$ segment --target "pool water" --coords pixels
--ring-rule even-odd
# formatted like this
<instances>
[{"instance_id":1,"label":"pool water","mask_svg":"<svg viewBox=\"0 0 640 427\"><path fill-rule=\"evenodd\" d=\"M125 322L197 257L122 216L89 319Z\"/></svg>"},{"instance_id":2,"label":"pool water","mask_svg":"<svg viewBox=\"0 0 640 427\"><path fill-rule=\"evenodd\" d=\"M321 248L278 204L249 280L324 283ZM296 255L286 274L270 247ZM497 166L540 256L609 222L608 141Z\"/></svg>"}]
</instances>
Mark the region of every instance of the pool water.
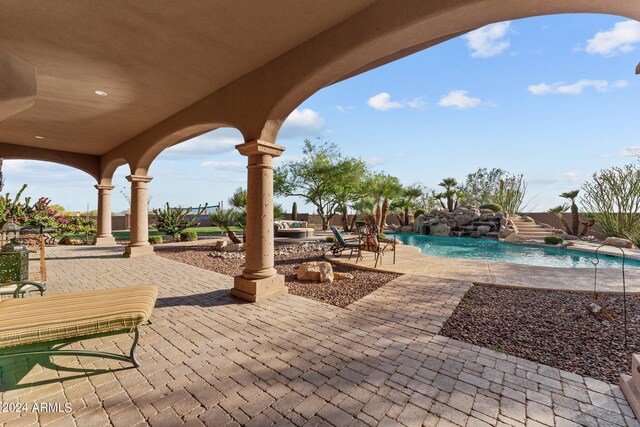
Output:
<instances>
[{"instance_id":1,"label":"pool water","mask_svg":"<svg viewBox=\"0 0 640 427\"><path fill-rule=\"evenodd\" d=\"M530 245L515 245L484 238L444 237L408 234L399 234L395 236L404 243L418 247L422 253L434 256L449 258L486 260L548 267L571 268L593 268L593 263L596 259L594 254L561 248L549 247L541 247ZM599 255L599 268L622 268L622 257ZM624 266L640 268L640 261L627 259Z\"/></svg>"}]
</instances>

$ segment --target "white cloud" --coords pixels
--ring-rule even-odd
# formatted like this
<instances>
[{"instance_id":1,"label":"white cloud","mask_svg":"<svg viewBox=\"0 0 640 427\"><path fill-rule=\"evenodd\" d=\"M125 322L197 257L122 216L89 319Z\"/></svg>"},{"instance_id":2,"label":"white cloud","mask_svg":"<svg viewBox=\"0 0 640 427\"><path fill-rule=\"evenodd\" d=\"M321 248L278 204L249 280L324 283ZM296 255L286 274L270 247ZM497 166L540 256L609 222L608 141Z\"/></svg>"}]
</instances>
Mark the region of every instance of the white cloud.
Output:
<instances>
[{"instance_id":1,"label":"white cloud","mask_svg":"<svg viewBox=\"0 0 640 427\"><path fill-rule=\"evenodd\" d=\"M211 168L215 169L219 171L234 172L245 172L247 164L243 162L234 162L212 161L206 161L201 163L201 166L207 168Z\"/></svg>"},{"instance_id":2,"label":"white cloud","mask_svg":"<svg viewBox=\"0 0 640 427\"><path fill-rule=\"evenodd\" d=\"M486 26L470 32L463 36L467 41L467 45L471 52L471 56L475 58L486 58L498 55L510 47L510 40L506 37L510 29L510 21L487 25Z\"/></svg>"},{"instance_id":3,"label":"white cloud","mask_svg":"<svg viewBox=\"0 0 640 427\"><path fill-rule=\"evenodd\" d=\"M364 159L365 163L369 166L373 167L381 165L387 162L389 159L385 157L369 157Z\"/></svg>"},{"instance_id":4,"label":"white cloud","mask_svg":"<svg viewBox=\"0 0 640 427\"><path fill-rule=\"evenodd\" d=\"M439 106L444 107L451 107L459 109L467 109L476 107L481 104L481 99L477 98L471 97L467 95L468 91L464 90L451 90L448 94L443 96L438 103Z\"/></svg>"},{"instance_id":5,"label":"white cloud","mask_svg":"<svg viewBox=\"0 0 640 427\"><path fill-rule=\"evenodd\" d=\"M593 88L599 92L605 92L609 89L614 88L624 88L630 85L626 80L620 80L610 83L605 80L595 80L583 79L571 84L566 84L559 82L551 84L543 83L528 86L528 91L535 95L559 94L568 95L578 95L583 93L586 88Z\"/></svg>"},{"instance_id":6,"label":"white cloud","mask_svg":"<svg viewBox=\"0 0 640 427\"><path fill-rule=\"evenodd\" d=\"M391 101L391 97L389 93L385 92L382 92L368 99L367 104L371 107L377 110L382 111L388 111L388 110L401 108L404 106L402 103L395 101Z\"/></svg>"},{"instance_id":7,"label":"white cloud","mask_svg":"<svg viewBox=\"0 0 640 427\"><path fill-rule=\"evenodd\" d=\"M342 113L345 113L349 111L350 110L354 109L356 107L350 106L336 105L336 110Z\"/></svg>"},{"instance_id":8,"label":"white cloud","mask_svg":"<svg viewBox=\"0 0 640 427\"><path fill-rule=\"evenodd\" d=\"M238 130L229 128L222 128L196 137L168 148L160 155L162 159L178 159L182 160L189 159L198 159L204 156L214 155L223 153L232 152L237 144L242 144L244 140L241 134Z\"/></svg>"},{"instance_id":9,"label":"white cloud","mask_svg":"<svg viewBox=\"0 0 640 427\"><path fill-rule=\"evenodd\" d=\"M630 52L634 50L635 44L640 43L640 22L632 20L617 22L609 31L601 31L595 34L594 37L587 41L586 52L592 54L597 54L605 56L612 56L618 54L622 54Z\"/></svg>"},{"instance_id":10,"label":"white cloud","mask_svg":"<svg viewBox=\"0 0 640 427\"><path fill-rule=\"evenodd\" d=\"M390 93L382 92L378 94L369 98L367 102L368 106L375 109L379 111L387 111L393 109L397 109L407 107L417 109L424 107L426 104L421 97L417 97L410 100L399 102L401 101L392 101Z\"/></svg>"},{"instance_id":11,"label":"white cloud","mask_svg":"<svg viewBox=\"0 0 640 427\"><path fill-rule=\"evenodd\" d=\"M322 130L326 120L315 111L310 109L295 109L288 117L285 121L279 133L279 137L284 139L288 138L307 137L313 136Z\"/></svg>"}]
</instances>

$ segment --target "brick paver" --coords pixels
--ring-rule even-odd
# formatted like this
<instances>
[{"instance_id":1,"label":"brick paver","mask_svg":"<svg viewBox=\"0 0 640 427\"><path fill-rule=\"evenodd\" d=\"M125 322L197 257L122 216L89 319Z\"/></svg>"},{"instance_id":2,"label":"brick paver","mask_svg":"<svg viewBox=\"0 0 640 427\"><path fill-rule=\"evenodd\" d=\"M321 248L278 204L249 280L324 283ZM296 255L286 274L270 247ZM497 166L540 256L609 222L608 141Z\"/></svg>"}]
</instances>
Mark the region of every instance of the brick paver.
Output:
<instances>
[{"instance_id":1,"label":"brick paver","mask_svg":"<svg viewBox=\"0 0 640 427\"><path fill-rule=\"evenodd\" d=\"M374 425L423 426L638 426L619 387L437 335L440 329L471 283L418 276L402 276L345 309L289 295L253 305L229 297L232 278L161 258L122 259L118 249L72 247L49 250L49 292L56 293L150 283L158 286L160 294L151 325L142 329L139 352L142 368L135 369L116 361L83 357L21 358L1 362L1 403L27 403L29 412L0 412L0 425L123 425L256 425L300 426L304 425L367 426ZM123 336L74 344L90 349L126 350L131 339ZM71 404L72 412L32 412L33 402Z\"/></svg>"}]
</instances>

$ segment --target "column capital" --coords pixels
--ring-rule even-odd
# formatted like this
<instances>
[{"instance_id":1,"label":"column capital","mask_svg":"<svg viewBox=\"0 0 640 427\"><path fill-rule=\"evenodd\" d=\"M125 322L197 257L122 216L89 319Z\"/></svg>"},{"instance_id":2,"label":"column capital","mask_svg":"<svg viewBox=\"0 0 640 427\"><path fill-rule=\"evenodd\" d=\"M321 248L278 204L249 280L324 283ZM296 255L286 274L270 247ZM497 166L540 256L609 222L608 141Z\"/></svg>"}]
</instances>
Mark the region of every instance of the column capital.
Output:
<instances>
[{"instance_id":1,"label":"column capital","mask_svg":"<svg viewBox=\"0 0 640 427\"><path fill-rule=\"evenodd\" d=\"M247 156L262 155L268 155L272 157L277 157L281 155L285 151L284 147L264 141L260 140L252 140L235 146L241 155Z\"/></svg>"},{"instance_id":2,"label":"column capital","mask_svg":"<svg viewBox=\"0 0 640 427\"><path fill-rule=\"evenodd\" d=\"M130 175L125 178L130 182L141 182L146 183L150 182L153 178L153 177L142 175Z\"/></svg>"},{"instance_id":3,"label":"column capital","mask_svg":"<svg viewBox=\"0 0 640 427\"><path fill-rule=\"evenodd\" d=\"M97 189L101 191L104 190L109 190L109 191L114 189L116 187L113 185L102 185L98 184L94 186Z\"/></svg>"}]
</instances>

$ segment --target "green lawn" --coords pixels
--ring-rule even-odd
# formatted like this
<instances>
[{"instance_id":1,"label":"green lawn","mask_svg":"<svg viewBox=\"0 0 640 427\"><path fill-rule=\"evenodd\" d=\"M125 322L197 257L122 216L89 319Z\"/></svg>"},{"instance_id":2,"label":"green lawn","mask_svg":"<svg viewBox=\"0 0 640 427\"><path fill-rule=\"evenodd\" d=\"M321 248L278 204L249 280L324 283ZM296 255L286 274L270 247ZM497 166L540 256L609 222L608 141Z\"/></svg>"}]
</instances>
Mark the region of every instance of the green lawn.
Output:
<instances>
[{"instance_id":1,"label":"green lawn","mask_svg":"<svg viewBox=\"0 0 640 427\"><path fill-rule=\"evenodd\" d=\"M222 236L227 234L218 227L209 226L211 227L192 227L187 229L188 231L192 230L197 232L198 236ZM130 230L120 230L118 231L113 231L112 233L117 241L130 241ZM160 232L154 228L149 228L149 236L162 236L166 238L171 237ZM233 227L232 230L237 233L241 233L242 229L238 227Z\"/></svg>"}]
</instances>

